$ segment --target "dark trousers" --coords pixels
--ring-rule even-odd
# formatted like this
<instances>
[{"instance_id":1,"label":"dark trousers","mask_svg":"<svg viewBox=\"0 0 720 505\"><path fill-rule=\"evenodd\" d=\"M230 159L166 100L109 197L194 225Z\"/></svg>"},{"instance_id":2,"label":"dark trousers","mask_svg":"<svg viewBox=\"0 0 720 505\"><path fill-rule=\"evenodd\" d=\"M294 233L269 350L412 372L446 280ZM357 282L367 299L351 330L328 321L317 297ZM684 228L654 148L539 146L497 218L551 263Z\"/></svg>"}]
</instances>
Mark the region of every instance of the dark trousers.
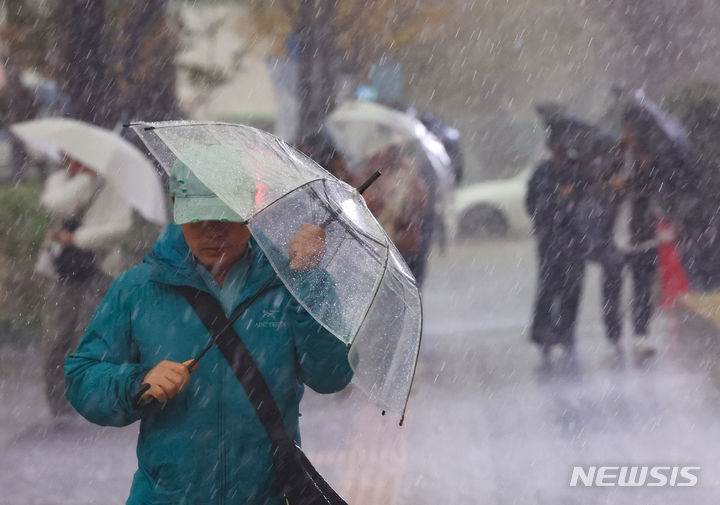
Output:
<instances>
[{"instance_id":1,"label":"dark trousers","mask_svg":"<svg viewBox=\"0 0 720 505\"><path fill-rule=\"evenodd\" d=\"M562 250L562 247L548 247L541 243L538 247L538 274L537 291L534 314L530 337L532 341L541 346L559 344L571 346L574 342L574 330L581 294L584 275L584 262L580 254L573 254L573 251Z\"/></svg>"},{"instance_id":2,"label":"dark trousers","mask_svg":"<svg viewBox=\"0 0 720 505\"><path fill-rule=\"evenodd\" d=\"M647 335L648 325L653 313L653 301L652 292L657 272L657 248L651 248L645 251L629 253L627 260L632 272L633 283L632 312L633 328L636 336ZM655 238L657 221L651 209L651 199L646 196L636 196L632 202L632 212L630 221L631 243L637 245Z\"/></svg>"},{"instance_id":3,"label":"dark trousers","mask_svg":"<svg viewBox=\"0 0 720 505\"><path fill-rule=\"evenodd\" d=\"M46 395L51 412L55 417L72 412L72 408L65 398L64 363L67 357L78 345L93 314L113 280L104 273L96 272L91 278L81 282L49 282L45 296L44 319L44 372Z\"/></svg>"},{"instance_id":4,"label":"dark trousers","mask_svg":"<svg viewBox=\"0 0 720 505\"><path fill-rule=\"evenodd\" d=\"M588 258L589 261L599 264L602 269L602 311L607 337L610 341L617 341L620 337L622 330L622 320L621 301L622 279L623 268L625 263L624 255L616 248L612 245L609 245Z\"/></svg>"},{"instance_id":5,"label":"dark trousers","mask_svg":"<svg viewBox=\"0 0 720 505\"><path fill-rule=\"evenodd\" d=\"M633 329L636 336L642 336L647 335L649 323L654 311L654 306L652 292L654 283L657 273L657 250L654 248L647 251L629 254L628 262L631 269L633 281L632 312Z\"/></svg>"}]
</instances>

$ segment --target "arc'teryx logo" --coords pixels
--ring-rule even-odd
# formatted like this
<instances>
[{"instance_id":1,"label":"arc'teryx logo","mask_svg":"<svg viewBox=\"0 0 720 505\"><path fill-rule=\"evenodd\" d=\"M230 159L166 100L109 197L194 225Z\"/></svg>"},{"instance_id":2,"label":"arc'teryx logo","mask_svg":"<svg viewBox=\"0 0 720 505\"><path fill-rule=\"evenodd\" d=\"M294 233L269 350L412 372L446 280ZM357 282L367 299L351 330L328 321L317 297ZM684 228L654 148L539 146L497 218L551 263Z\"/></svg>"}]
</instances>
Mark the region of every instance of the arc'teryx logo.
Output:
<instances>
[{"instance_id":1,"label":"arc'teryx logo","mask_svg":"<svg viewBox=\"0 0 720 505\"><path fill-rule=\"evenodd\" d=\"M277 318L280 314L280 309L263 309L261 315L260 320L255 323L255 328L273 328L277 329L283 324L282 320Z\"/></svg>"},{"instance_id":2,"label":"arc'teryx logo","mask_svg":"<svg viewBox=\"0 0 720 505\"><path fill-rule=\"evenodd\" d=\"M600 487L693 487L698 485L700 466L591 466L587 467L574 466L569 486Z\"/></svg>"}]
</instances>

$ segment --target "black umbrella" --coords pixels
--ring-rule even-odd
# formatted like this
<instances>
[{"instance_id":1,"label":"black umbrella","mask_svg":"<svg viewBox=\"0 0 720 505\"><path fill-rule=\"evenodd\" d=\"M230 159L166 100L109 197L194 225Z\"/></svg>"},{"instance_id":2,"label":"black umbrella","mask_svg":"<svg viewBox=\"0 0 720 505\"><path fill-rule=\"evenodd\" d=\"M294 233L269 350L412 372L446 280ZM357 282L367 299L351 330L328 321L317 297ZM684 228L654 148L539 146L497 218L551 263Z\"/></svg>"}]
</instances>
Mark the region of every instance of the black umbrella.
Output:
<instances>
[{"instance_id":1,"label":"black umbrella","mask_svg":"<svg viewBox=\"0 0 720 505\"><path fill-rule=\"evenodd\" d=\"M624 109L623 120L626 139L631 137L635 156L646 156L652 159L653 171L649 186L655 190L666 211L679 217L694 212L688 202L696 199L699 194L699 158L685 128L677 118L661 110L659 106L645 96L641 89L627 94Z\"/></svg>"},{"instance_id":2,"label":"black umbrella","mask_svg":"<svg viewBox=\"0 0 720 505\"><path fill-rule=\"evenodd\" d=\"M568 150L569 156L584 165L593 167L595 175L610 175L618 170L621 159L621 138L610 129L602 124L588 121L572 113L562 104L555 102L546 102L535 105L537 112L545 124L550 144L563 146Z\"/></svg>"},{"instance_id":3,"label":"black umbrella","mask_svg":"<svg viewBox=\"0 0 720 505\"><path fill-rule=\"evenodd\" d=\"M643 146L656 156L664 156L673 151L688 154L694 149L686 130L680 121L675 117L665 112L655 103L645 96L643 90L639 89L627 95L624 111L623 121L631 126L642 142Z\"/></svg>"},{"instance_id":4,"label":"black umbrella","mask_svg":"<svg viewBox=\"0 0 720 505\"><path fill-rule=\"evenodd\" d=\"M652 161L652 171L646 182L646 189L657 201L665 214L682 223L682 228L679 245L685 265L694 287L704 290L718 282L717 251L719 228L716 216L717 203L704 199L701 189L701 174L703 163L682 123L675 117L661 110L659 106L646 97L642 90L636 90L626 96L623 117L625 134L629 137L636 156L649 157Z\"/></svg>"}]
</instances>

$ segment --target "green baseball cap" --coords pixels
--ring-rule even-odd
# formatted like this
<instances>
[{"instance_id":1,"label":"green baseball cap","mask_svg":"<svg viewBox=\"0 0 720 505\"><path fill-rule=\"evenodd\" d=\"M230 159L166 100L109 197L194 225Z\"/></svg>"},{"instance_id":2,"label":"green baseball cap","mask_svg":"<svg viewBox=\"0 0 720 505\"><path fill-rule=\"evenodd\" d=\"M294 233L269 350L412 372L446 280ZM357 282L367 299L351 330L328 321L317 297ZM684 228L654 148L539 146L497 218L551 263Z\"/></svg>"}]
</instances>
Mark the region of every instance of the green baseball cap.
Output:
<instances>
[{"instance_id":1,"label":"green baseball cap","mask_svg":"<svg viewBox=\"0 0 720 505\"><path fill-rule=\"evenodd\" d=\"M182 161L177 160L174 165L169 180L169 192L174 198L174 221L177 225L193 222L213 220L235 222L244 222L248 221L224 203L219 197L200 181L193 171Z\"/></svg>"}]
</instances>

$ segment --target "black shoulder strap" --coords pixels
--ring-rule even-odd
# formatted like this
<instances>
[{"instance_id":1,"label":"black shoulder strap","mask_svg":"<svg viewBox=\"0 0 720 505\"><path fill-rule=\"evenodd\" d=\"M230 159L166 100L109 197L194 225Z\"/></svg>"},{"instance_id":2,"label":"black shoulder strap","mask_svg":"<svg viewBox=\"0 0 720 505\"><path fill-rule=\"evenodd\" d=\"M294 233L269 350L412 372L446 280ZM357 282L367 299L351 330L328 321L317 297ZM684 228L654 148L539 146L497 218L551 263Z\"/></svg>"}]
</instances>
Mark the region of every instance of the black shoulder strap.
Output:
<instances>
[{"instance_id":1,"label":"black shoulder strap","mask_svg":"<svg viewBox=\"0 0 720 505\"><path fill-rule=\"evenodd\" d=\"M281 414L269 388L245 344L233 328L217 300L207 292L184 286L179 289L208 330L215 343L232 369L246 393L269 437L274 444L289 441L289 437Z\"/></svg>"},{"instance_id":2,"label":"black shoulder strap","mask_svg":"<svg viewBox=\"0 0 720 505\"><path fill-rule=\"evenodd\" d=\"M208 293L191 287L178 287L180 291L197 314L210 333L212 341L216 344L244 389L273 445L273 462L281 489L288 502L294 505L347 505L315 469L294 441L289 436L280 411L270 390L245 344L236 332L216 299ZM243 310L233 315L233 321L256 299L270 286L270 280L243 305Z\"/></svg>"}]
</instances>

